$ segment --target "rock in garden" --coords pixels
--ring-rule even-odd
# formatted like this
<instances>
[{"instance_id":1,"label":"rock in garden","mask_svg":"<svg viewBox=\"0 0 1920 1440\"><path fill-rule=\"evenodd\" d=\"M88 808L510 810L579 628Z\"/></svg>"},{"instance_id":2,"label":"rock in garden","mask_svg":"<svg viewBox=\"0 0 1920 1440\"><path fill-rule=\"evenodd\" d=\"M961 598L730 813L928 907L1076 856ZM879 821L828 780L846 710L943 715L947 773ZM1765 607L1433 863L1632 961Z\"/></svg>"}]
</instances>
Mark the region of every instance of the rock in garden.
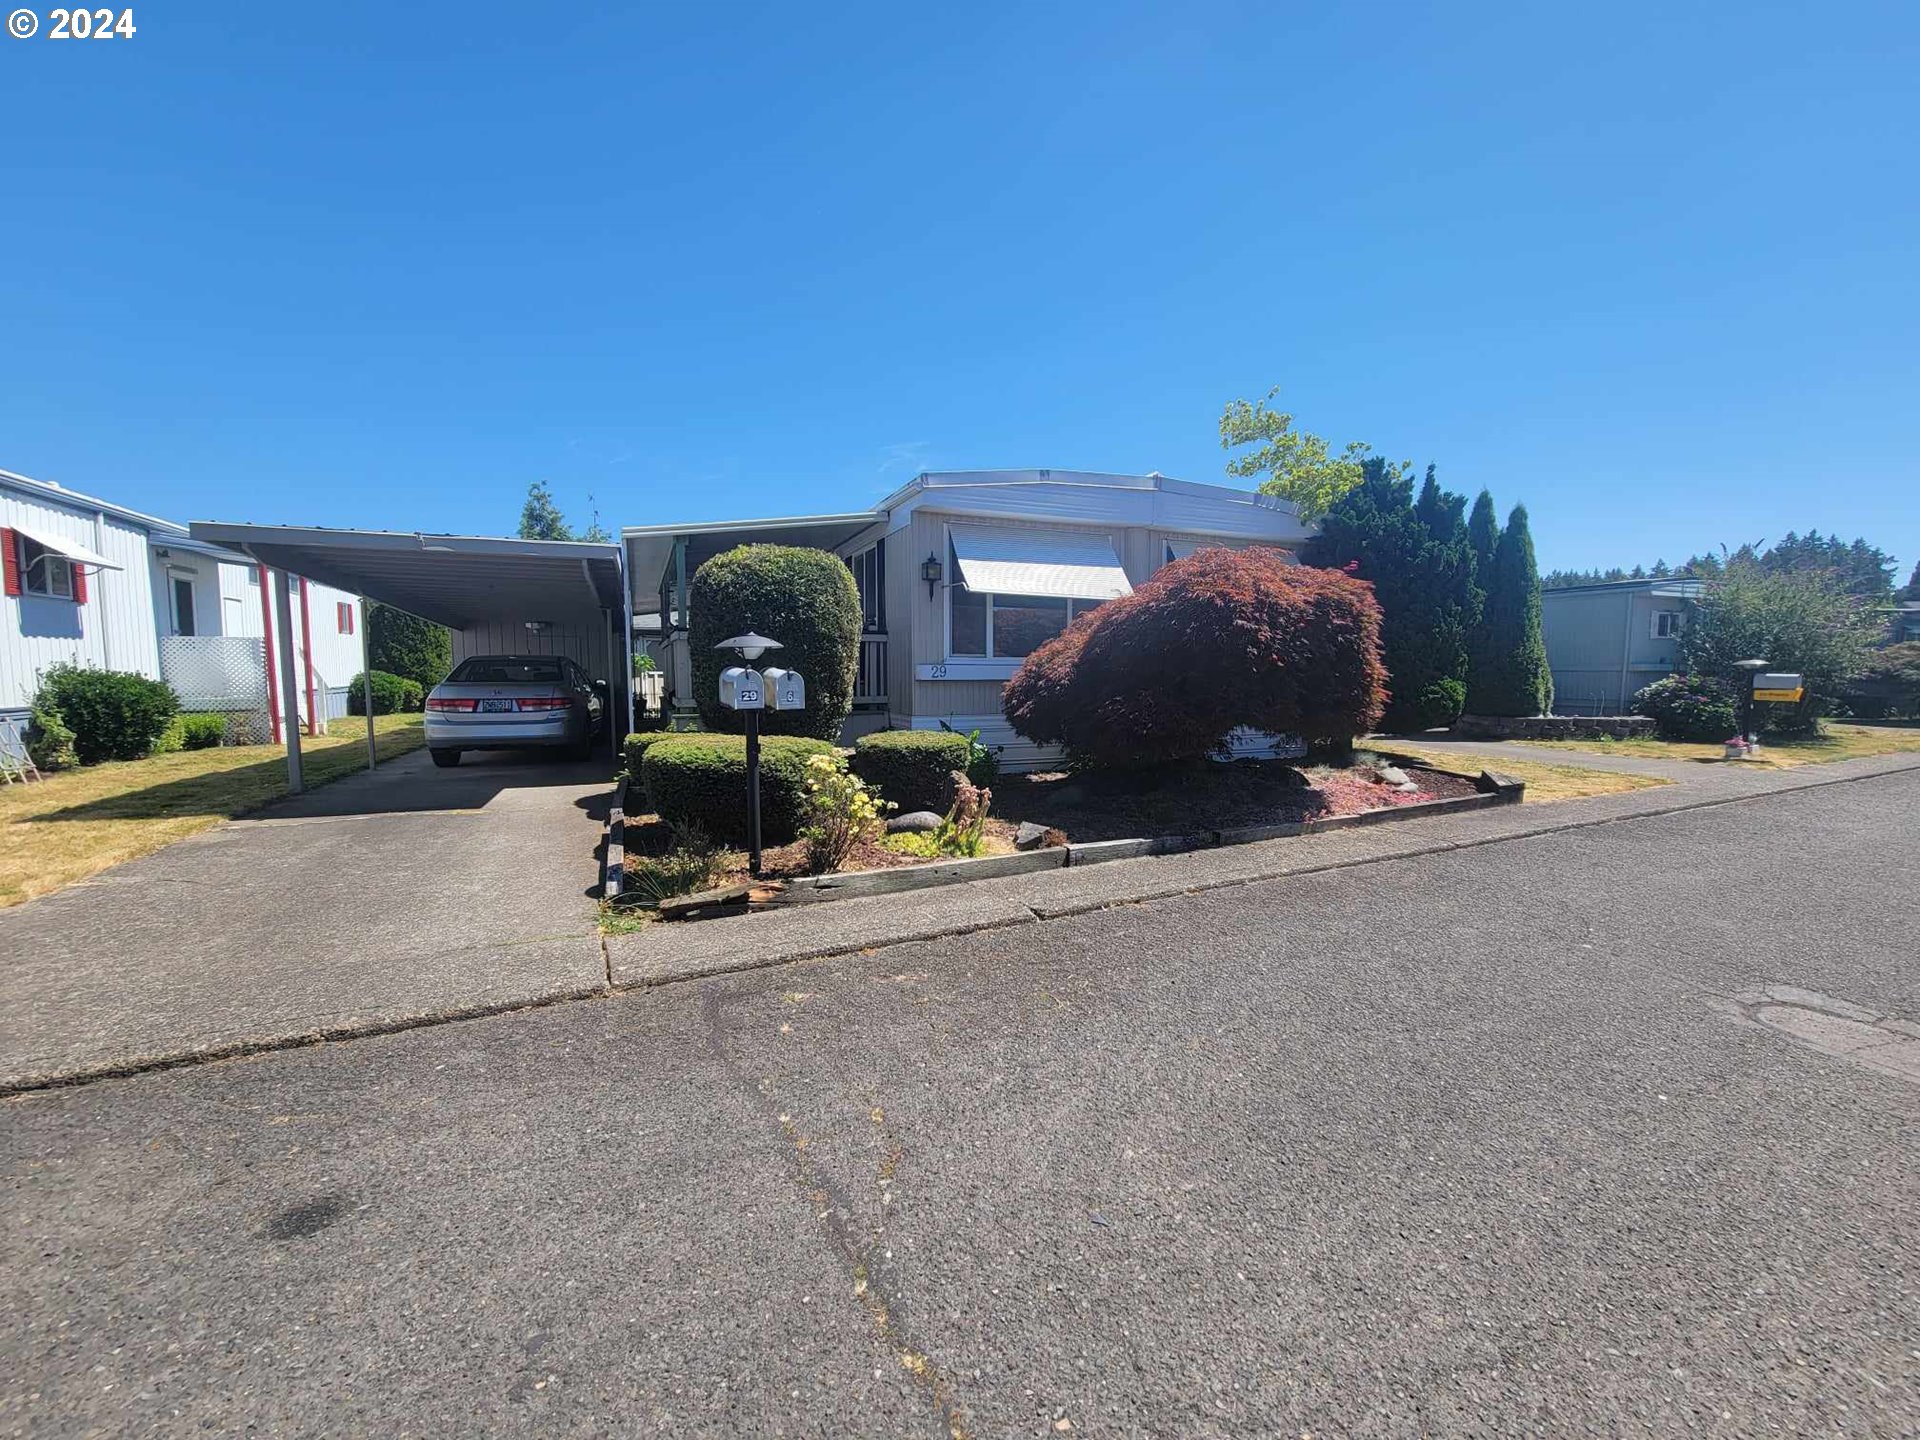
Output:
<instances>
[{"instance_id":1,"label":"rock in garden","mask_svg":"<svg viewBox=\"0 0 1920 1440\"><path fill-rule=\"evenodd\" d=\"M1383 764L1375 767L1376 773L1383 782L1397 787L1407 785L1411 783L1407 774L1397 767L1389 764Z\"/></svg>"},{"instance_id":2,"label":"rock in garden","mask_svg":"<svg viewBox=\"0 0 1920 1440\"><path fill-rule=\"evenodd\" d=\"M1030 821L1021 823L1015 837L1016 849L1023 851L1046 847L1056 847L1067 843L1064 833L1054 828L1040 825Z\"/></svg>"},{"instance_id":3,"label":"rock in garden","mask_svg":"<svg viewBox=\"0 0 1920 1440\"><path fill-rule=\"evenodd\" d=\"M938 830L943 820L943 816L934 812L924 810L905 813L888 820L886 827L888 833L929 833Z\"/></svg>"}]
</instances>

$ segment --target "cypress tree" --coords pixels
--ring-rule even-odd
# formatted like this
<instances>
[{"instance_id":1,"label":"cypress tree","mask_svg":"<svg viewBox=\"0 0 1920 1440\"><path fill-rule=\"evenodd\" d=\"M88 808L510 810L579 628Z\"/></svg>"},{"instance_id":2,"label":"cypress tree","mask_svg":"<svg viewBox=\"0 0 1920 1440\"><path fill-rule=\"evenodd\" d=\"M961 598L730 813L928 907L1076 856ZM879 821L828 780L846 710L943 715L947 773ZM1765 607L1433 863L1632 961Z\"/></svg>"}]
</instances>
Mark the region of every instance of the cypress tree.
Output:
<instances>
[{"instance_id":1,"label":"cypress tree","mask_svg":"<svg viewBox=\"0 0 1920 1440\"><path fill-rule=\"evenodd\" d=\"M1476 648L1474 668L1469 681L1468 709L1479 715L1528 716L1550 712L1553 692L1542 633L1540 585L1525 507L1516 505L1496 545L1486 595L1481 644Z\"/></svg>"},{"instance_id":2,"label":"cypress tree","mask_svg":"<svg viewBox=\"0 0 1920 1440\"><path fill-rule=\"evenodd\" d=\"M416 680L425 691L440 683L453 667L450 632L444 627L379 602L373 602L369 608L368 649L373 669Z\"/></svg>"},{"instance_id":3,"label":"cypress tree","mask_svg":"<svg viewBox=\"0 0 1920 1440\"><path fill-rule=\"evenodd\" d=\"M1467 527L1469 539L1474 553L1481 585L1484 590L1492 571L1494 555L1499 535L1493 499L1489 491L1484 488L1476 498Z\"/></svg>"}]
</instances>

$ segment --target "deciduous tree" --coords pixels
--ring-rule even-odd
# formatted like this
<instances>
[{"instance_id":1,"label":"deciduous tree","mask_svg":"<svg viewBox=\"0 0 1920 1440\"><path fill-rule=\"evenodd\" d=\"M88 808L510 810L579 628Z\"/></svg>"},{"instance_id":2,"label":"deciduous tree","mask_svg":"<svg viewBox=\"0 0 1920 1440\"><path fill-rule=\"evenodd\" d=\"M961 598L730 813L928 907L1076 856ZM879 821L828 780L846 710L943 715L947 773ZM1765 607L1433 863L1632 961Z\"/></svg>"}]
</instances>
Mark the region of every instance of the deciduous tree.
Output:
<instances>
[{"instance_id":1,"label":"deciduous tree","mask_svg":"<svg viewBox=\"0 0 1920 1440\"><path fill-rule=\"evenodd\" d=\"M1327 441L1293 427L1294 416L1270 406L1280 390L1275 386L1258 402L1236 399L1224 409L1218 426L1223 450L1252 447L1228 460L1225 471L1233 477L1258 479L1258 492L1290 501L1303 519L1315 519L1362 480L1361 462L1368 448L1364 442L1350 442L1340 456L1332 456Z\"/></svg>"}]
</instances>

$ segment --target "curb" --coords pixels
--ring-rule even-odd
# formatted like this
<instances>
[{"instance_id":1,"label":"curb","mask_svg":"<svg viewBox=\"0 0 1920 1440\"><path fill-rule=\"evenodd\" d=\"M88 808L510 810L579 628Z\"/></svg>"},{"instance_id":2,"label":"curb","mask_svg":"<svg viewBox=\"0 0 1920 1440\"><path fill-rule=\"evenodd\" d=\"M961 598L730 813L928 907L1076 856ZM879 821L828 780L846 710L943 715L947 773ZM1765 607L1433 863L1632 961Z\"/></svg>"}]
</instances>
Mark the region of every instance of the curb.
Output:
<instances>
[{"instance_id":1,"label":"curb","mask_svg":"<svg viewBox=\"0 0 1920 1440\"><path fill-rule=\"evenodd\" d=\"M618 782L605 827L601 884L601 899L604 905L612 906L620 904L624 889L624 818L630 778L623 775Z\"/></svg>"}]
</instances>

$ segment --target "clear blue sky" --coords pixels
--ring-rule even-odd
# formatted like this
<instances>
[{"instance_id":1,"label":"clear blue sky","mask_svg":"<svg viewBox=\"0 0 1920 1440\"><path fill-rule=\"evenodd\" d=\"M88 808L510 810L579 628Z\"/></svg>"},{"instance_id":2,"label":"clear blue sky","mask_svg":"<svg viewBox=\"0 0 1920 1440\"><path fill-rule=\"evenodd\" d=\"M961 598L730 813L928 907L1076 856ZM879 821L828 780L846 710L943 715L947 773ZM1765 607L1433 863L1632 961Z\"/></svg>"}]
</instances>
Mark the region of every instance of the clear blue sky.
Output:
<instances>
[{"instance_id":1,"label":"clear blue sky","mask_svg":"<svg viewBox=\"0 0 1920 1440\"><path fill-rule=\"evenodd\" d=\"M1908 5L1492 6L648 6L143 3L132 41L48 41L0 39L10 140L0 170L7 215L0 279L0 464L175 517L506 532L531 479L546 479L576 520L592 494L610 525L857 508L922 469L1047 465L1223 479L1215 423L1224 401L1276 385L1307 429L1439 468L1449 486L1529 504L1542 566L1631 563L1818 526L1920 559L1919 11Z\"/></svg>"}]
</instances>

